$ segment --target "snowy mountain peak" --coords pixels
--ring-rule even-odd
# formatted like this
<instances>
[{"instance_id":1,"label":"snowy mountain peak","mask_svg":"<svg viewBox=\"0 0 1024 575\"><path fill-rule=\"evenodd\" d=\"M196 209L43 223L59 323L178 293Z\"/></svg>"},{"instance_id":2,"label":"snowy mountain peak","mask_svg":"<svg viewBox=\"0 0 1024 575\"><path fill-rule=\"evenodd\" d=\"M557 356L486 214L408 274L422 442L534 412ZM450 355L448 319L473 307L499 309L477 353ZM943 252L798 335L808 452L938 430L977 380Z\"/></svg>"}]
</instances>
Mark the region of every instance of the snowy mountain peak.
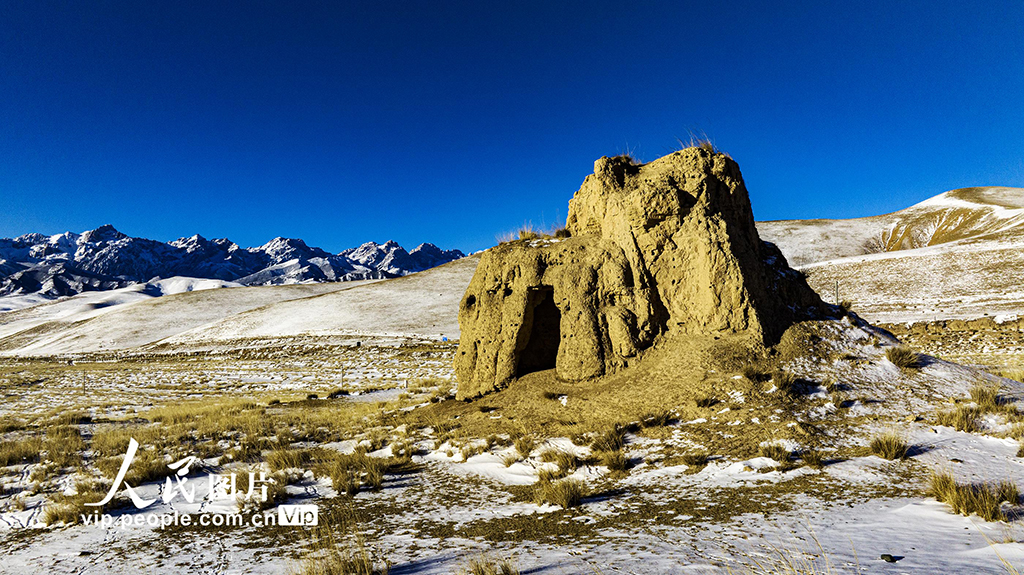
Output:
<instances>
[{"instance_id":1,"label":"snowy mountain peak","mask_svg":"<svg viewBox=\"0 0 1024 575\"><path fill-rule=\"evenodd\" d=\"M90 243L111 242L128 238L128 236L118 231L111 224L107 224L83 233L78 239L78 244Z\"/></svg>"},{"instance_id":2,"label":"snowy mountain peak","mask_svg":"<svg viewBox=\"0 0 1024 575\"><path fill-rule=\"evenodd\" d=\"M186 238L185 237L169 242L170 245L184 249L188 252L191 253L201 250L210 245L209 241L199 234L194 235Z\"/></svg>"},{"instance_id":3,"label":"snowy mountain peak","mask_svg":"<svg viewBox=\"0 0 1024 575\"><path fill-rule=\"evenodd\" d=\"M209 240L198 234L166 243L124 235L109 224L79 235L69 232L57 235L27 234L14 239L0 239L0 295L37 293L49 297L58 297L88 291L115 289L161 277L165 278L177 276L235 282L246 285L258 285L388 278L409 274L464 257L459 250L442 251L431 244L422 244L411 254L394 241L379 244L369 242L336 255L308 245L301 239L278 237L257 248L242 248L225 238Z\"/></svg>"}]
</instances>

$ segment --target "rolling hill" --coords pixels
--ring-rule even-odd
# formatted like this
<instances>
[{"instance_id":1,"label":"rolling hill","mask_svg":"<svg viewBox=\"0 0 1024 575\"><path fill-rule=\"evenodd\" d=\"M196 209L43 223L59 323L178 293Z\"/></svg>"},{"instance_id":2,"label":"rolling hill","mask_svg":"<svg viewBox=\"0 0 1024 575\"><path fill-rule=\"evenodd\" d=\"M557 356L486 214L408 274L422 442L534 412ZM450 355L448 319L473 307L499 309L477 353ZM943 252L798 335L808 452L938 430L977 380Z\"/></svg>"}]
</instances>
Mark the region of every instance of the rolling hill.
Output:
<instances>
[{"instance_id":1,"label":"rolling hill","mask_svg":"<svg viewBox=\"0 0 1024 575\"><path fill-rule=\"evenodd\" d=\"M779 246L790 262L807 274L809 283L829 301L834 301L837 281L840 300L852 301L856 310L868 320L881 323L897 323L943 319L1012 316L1024 312L1024 188L982 187L948 191L900 211L878 216L840 220L797 220L758 222L760 237Z\"/></svg>"},{"instance_id":2,"label":"rolling hill","mask_svg":"<svg viewBox=\"0 0 1024 575\"><path fill-rule=\"evenodd\" d=\"M327 283L195 290L157 297L145 297L143 285L105 292L90 292L51 303L0 314L0 355L13 356L74 354L133 349L150 346L173 350L214 348L246 341L294 336L343 336L433 339L458 339L458 305L480 256L471 256L414 274L392 279Z\"/></svg>"}]
</instances>

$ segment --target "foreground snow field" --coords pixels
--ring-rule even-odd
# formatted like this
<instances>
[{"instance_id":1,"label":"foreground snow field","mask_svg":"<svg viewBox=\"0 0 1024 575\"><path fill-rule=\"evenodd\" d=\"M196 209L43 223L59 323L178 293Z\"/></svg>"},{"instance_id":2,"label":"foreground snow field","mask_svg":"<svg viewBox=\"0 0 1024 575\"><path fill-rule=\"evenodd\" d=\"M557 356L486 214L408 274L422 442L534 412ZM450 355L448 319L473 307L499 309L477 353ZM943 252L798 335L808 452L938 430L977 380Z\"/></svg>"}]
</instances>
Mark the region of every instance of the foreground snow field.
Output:
<instances>
[{"instance_id":1,"label":"foreground snow field","mask_svg":"<svg viewBox=\"0 0 1024 575\"><path fill-rule=\"evenodd\" d=\"M980 384L999 384L1004 402L1021 397L1024 385L970 368L928 358L918 370L901 370L886 359L892 338L849 318L823 325L820 332L841 352L790 363L786 368L805 381L793 415L759 411L750 393L781 394L770 381L759 388L739 373L719 375L734 387L710 406L680 405L664 416L624 428L622 451L631 463L624 471L611 470L594 448L601 431L581 421L579 436L549 435L507 408L442 401L452 390L451 344L406 339L403 346L366 345L360 338L299 336L283 340L234 340L204 351L81 356L74 365L47 359L10 358L0 362L5 443L37 435L45 442L59 429L71 428L82 443L81 459L58 467L46 456L7 463L0 500L0 571L14 573L138 572L159 569L208 573L279 573L303 568L315 531L299 527L179 527L67 525L46 516L62 492L70 496L113 455L107 438L134 436L144 444L177 437L156 454L167 462L190 453L201 457L198 475L260 468L288 484L278 504L313 504L340 542L360 540L395 573L452 573L475 557L512 558L524 573L573 573L764 572L759 566L792 560L841 573L999 573L1024 564L1024 537L1015 520L1022 507L1004 504L1007 522L960 516L925 494L930 473L947 469L963 482L1024 481L1013 414L982 411L972 432L936 424L939 412L974 404L967 393ZM353 497L342 493L323 462L328 452L391 462L377 489L363 485ZM567 509L533 498L543 474L562 473L586 486L581 505ZM137 512L129 506L110 510L111 516L238 513L234 504L202 502L202 486L196 503L173 501ZM911 445L908 459L889 461L871 453L867 442L894 429ZM476 430L517 417L533 445L506 433L480 434ZM571 392L544 400L571 420L582 398ZM753 452L726 448L738 432L753 437ZM758 452L758 444L785 446L784 462ZM143 498L157 497L162 481L152 478L138 489ZM813 443L826 462L819 470L804 461ZM569 469L549 451L571 455ZM706 461L687 459L687 454L704 451Z\"/></svg>"}]
</instances>

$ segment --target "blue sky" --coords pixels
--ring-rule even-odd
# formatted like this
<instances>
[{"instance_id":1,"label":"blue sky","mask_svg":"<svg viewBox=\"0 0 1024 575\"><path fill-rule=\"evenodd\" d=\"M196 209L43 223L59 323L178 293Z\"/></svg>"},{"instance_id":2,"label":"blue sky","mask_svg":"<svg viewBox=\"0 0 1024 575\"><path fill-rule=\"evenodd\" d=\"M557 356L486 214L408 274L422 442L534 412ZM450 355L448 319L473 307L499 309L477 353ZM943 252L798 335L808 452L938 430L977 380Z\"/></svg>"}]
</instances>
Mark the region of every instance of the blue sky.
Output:
<instances>
[{"instance_id":1,"label":"blue sky","mask_svg":"<svg viewBox=\"0 0 1024 575\"><path fill-rule=\"evenodd\" d=\"M567 202L599 157L629 151L647 161L674 150L689 131L704 132L741 164L757 219L860 217L899 209L945 190L974 185L1024 186L1024 8L1019 0L976 2L734 2L727 8L706 2L75 2L0 2L0 236L86 230L108 222L132 235L168 240L197 233L257 246L276 236L299 237L333 252L373 239L475 250L494 244L495 236L529 221L546 226L565 218Z\"/></svg>"}]
</instances>

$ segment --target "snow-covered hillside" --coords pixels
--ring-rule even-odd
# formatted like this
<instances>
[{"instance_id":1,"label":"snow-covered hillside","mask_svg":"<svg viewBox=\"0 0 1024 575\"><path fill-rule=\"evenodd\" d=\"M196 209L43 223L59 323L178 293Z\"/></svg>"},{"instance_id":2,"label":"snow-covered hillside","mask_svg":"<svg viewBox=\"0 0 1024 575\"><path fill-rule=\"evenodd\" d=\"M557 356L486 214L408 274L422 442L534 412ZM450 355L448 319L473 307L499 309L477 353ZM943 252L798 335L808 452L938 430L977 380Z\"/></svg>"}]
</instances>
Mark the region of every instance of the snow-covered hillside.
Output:
<instances>
[{"instance_id":1,"label":"snow-covered hillside","mask_svg":"<svg viewBox=\"0 0 1024 575\"><path fill-rule=\"evenodd\" d=\"M52 302L0 314L0 356L28 356L100 352L131 349L161 342L175 349L217 348L228 342L263 340L296 336L334 336L372 338L458 339L458 304L480 258L468 257L412 275L385 280L315 283L281 286L239 287L232 289L204 289L233 285L226 282L172 278L104 292L89 292Z\"/></svg>"},{"instance_id":2,"label":"snow-covered hillside","mask_svg":"<svg viewBox=\"0 0 1024 575\"><path fill-rule=\"evenodd\" d=\"M249 286L375 279L403 276L464 257L459 250L443 250L427 242L408 252L392 240L381 245L371 242L335 255L308 245L300 239L277 238L257 248L242 248L227 239L208 240L198 235L166 243L128 236L107 225L79 234L68 232L57 235L28 234L12 239L0 239L0 296L20 296L1 308L12 309L39 302L40 297L24 297L31 294L50 299L84 292L116 289L156 279L178 276L226 281Z\"/></svg>"},{"instance_id":3,"label":"snow-covered hillside","mask_svg":"<svg viewBox=\"0 0 1024 575\"><path fill-rule=\"evenodd\" d=\"M829 301L834 301L837 281L840 299L852 301L859 314L874 322L901 322L991 316L1010 316L1024 312L1024 210L1024 188L988 187L951 190L898 212L872 217L842 220L799 220L758 222L760 237L779 246L790 262L806 273L810 284Z\"/></svg>"}]
</instances>

